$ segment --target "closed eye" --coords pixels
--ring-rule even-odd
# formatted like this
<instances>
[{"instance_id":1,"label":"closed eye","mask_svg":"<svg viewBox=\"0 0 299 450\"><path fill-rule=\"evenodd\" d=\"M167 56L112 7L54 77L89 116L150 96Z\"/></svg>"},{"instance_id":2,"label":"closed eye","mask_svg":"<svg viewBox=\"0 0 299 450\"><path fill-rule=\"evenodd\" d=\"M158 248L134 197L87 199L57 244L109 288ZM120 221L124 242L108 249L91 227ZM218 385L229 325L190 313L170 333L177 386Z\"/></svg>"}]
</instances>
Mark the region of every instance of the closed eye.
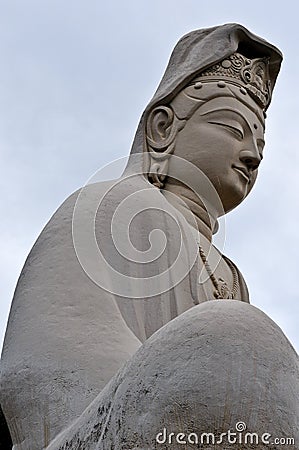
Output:
<instances>
[{"instance_id":1,"label":"closed eye","mask_svg":"<svg viewBox=\"0 0 299 450\"><path fill-rule=\"evenodd\" d=\"M228 124L220 122L212 121L208 121L208 123L216 125L223 127L227 129L237 137L238 137L240 140L244 138L244 135L242 130L238 128Z\"/></svg>"}]
</instances>

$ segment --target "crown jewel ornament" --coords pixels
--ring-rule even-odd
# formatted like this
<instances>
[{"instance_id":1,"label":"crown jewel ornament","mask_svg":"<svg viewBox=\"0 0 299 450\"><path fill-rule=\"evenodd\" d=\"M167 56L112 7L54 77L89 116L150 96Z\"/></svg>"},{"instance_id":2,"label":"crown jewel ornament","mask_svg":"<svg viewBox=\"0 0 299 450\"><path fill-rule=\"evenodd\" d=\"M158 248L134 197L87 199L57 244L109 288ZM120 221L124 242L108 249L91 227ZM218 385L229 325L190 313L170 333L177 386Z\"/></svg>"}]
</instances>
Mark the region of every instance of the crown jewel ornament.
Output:
<instances>
[{"instance_id":1,"label":"crown jewel ornament","mask_svg":"<svg viewBox=\"0 0 299 450\"><path fill-rule=\"evenodd\" d=\"M199 83L214 81L218 81L218 87L224 87L220 84L226 81L240 86L244 94L248 93L262 109L266 109L270 102L271 98L271 88L268 65L269 67L269 58L260 58L250 59L239 53L234 53L220 62L212 66L200 73L192 82L195 86L199 87Z\"/></svg>"}]
</instances>

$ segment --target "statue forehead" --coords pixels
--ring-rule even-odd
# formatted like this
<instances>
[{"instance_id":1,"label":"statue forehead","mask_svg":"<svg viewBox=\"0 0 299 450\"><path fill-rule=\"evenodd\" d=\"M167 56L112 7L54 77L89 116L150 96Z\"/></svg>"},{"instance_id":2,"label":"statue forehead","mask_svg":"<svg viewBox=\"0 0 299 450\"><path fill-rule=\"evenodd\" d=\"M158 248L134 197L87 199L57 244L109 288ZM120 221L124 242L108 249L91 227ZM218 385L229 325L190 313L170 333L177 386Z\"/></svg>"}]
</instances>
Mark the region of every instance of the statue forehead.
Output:
<instances>
[{"instance_id":1,"label":"statue forehead","mask_svg":"<svg viewBox=\"0 0 299 450\"><path fill-rule=\"evenodd\" d=\"M229 105L233 108L242 109L242 110L250 120L258 120L263 128L265 124L265 116L263 111L257 104L248 94L246 90L231 84L220 81L218 82L212 82L195 84L184 89L172 100L171 105L175 113L179 119L187 119L191 117L198 108L203 108L206 104L210 109L214 104L219 110L220 106L224 109Z\"/></svg>"},{"instance_id":2,"label":"statue forehead","mask_svg":"<svg viewBox=\"0 0 299 450\"><path fill-rule=\"evenodd\" d=\"M213 99L206 102L199 107L199 112L201 116L218 111L220 112L231 111L237 115L242 116L247 123L251 126L257 123L264 131L264 121L265 120L261 121L260 116L256 112L249 108L248 104L246 102L242 102L237 99L233 97L218 97Z\"/></svg>"}]
</instances>

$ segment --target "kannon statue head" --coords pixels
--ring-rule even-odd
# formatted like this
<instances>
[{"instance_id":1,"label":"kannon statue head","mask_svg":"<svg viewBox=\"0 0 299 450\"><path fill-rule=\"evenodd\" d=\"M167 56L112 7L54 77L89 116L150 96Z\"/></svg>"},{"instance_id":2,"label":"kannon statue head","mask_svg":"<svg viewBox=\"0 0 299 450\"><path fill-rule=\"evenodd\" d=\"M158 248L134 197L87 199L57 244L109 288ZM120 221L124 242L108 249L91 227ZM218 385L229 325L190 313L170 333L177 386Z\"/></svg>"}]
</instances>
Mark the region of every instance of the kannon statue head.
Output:
<instances>
[{"instance_id":1,"label":"kannon statue head","mask_svg":"<svg viewBox=\"0 0 299 450\"><path fill-rule=\"evenodd\" d=\"M174 50L163 78L152 100L142 116L133 146L132 153L145 152L149 155L145 170L148 180L158 188L162 189L175 182L169 175L172 155L188 160L203 172L210 180L217 192L223 205L224 212L228 212L238 205L250 192L256 180L259 165L263 157L265 123L266 111L270 103L272 93L283 55L277 49L238 24L228 24L222 26L191 32L180 40Z\"/></svg>"}]
</instances>

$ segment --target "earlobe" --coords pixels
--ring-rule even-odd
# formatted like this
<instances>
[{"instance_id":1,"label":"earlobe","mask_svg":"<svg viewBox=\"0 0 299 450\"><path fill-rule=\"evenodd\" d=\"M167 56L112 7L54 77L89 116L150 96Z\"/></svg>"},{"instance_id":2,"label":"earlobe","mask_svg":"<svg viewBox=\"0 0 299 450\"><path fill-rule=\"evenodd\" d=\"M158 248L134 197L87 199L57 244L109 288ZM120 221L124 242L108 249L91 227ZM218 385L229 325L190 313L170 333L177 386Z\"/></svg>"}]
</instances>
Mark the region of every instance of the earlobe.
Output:
<instances>
[{"instance_id":1,"label":"earlobe","mask_svg":"<svg viewBox=\"0 0 299 450\"><path fill-rule=\"evenodd\" d=\"M155 159L151 158L150 170L148 175L149 179L152 183L155 186L159 189L162 189L164 185L164 182L167 176L168 170L168 158L165 159L160 161L155 161Z\"/></svg>"},{"instance_id":2,"label":"earlobe","mask_svg":"<svg viewBox=\"0 0 299 450\"><path fill-rule=\"evenodd\" d=\"M176 136L179 130L183 128L185 121L177 119L171 107L165 106L158 106L152 110L148 117L146 129L146 136L147 150L150 155L150 165L148 175L149 180L157 187L161 189L164 185L165 178L167 177L168 164L168 160L174 149Z\"/></svg>"}]
</instances>

